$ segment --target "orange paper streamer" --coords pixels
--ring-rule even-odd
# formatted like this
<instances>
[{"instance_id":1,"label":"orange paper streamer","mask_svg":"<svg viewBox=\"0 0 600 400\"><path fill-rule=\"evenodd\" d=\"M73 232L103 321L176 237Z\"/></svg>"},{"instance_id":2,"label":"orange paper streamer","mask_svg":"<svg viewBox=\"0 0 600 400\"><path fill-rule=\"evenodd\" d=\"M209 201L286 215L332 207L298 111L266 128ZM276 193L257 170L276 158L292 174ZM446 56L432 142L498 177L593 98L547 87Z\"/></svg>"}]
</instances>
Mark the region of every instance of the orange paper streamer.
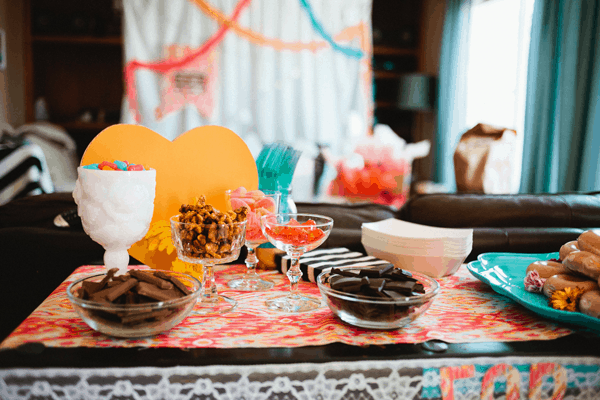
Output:
<instances>
[{"instance_id":1,"label":"orange paper streamer","mask_svg":"<svg viewBox=\"0 0 600 400\"><path fill-rule=\"evenodd\" d=\"M278 51L289 50L296 52L307 50L314 52L330 46L326 41L296 42L288 42L274 38L268 38L261 34L240 26L236 21L229 18L220 11L203 0L189 0L195 4L208 16L215 20L220 24L228 27L239 36L244 38L256 45L270 47ZM333 37L337 41L350 41L357 37L363 38L365 30L364 22L347 28ZM365 48L363 44L362 39L360 48L364 52Z\"/></svg>"}]
</instances>

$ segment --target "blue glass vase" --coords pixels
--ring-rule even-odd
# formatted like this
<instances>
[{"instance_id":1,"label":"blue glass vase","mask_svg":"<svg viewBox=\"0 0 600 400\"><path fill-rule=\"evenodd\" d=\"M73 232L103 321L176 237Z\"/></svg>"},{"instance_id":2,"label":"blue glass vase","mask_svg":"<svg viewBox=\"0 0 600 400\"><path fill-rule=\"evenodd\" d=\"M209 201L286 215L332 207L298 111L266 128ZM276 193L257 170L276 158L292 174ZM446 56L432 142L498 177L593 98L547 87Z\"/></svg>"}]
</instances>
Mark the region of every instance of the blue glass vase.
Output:
<instances>
[{"instance_id":1,"label":"blue glass vase","mask_svg":"<svg viewBox=\"0 0 600 400\"><path fill-rule=\"evenodd\" d=\"M297 208L291 194L292 192L291 188L286 189L279 187L277 190L281 193L280 200L279 213L297 213ZM257 248L274 248L276 247L269 242L262 244ZM262 188L259 190L263 190Z\"/></svg>"},{"instance_id":2,"label":"blue glass vase","mask_svg":"<svg viewBox=\"0 0 600 400\"><path fill-rule=\"evenodd\" d=\"M279 213L297 213L297 208L295 203L291 195L292 191L291 189L284 189L280 188L277 190L281 193L280 202L280 206Z\"/></svg>"}]
</instances>

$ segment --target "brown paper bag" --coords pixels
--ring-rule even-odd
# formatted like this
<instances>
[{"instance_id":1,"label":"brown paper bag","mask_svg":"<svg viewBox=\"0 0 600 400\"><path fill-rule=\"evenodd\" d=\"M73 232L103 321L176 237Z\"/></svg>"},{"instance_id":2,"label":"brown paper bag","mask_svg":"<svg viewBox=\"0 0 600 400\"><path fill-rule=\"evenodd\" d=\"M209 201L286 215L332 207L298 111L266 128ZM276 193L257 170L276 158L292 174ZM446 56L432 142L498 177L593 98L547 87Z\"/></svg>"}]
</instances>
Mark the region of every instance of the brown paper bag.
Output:
<instances>
[{"instance_id":1,"label":"brown paper bag","mask_svg":"<svg viewBox=\"0 0 600 400\"><path fill-rule=\"evenodd\" d=\"M515 156L517 143L515 130L483 124L478 124L463 134L454 153L454 162L457 191L462 192L501 194L510 193L512 177L515 166Z\"/></svg>"}]
</instances>

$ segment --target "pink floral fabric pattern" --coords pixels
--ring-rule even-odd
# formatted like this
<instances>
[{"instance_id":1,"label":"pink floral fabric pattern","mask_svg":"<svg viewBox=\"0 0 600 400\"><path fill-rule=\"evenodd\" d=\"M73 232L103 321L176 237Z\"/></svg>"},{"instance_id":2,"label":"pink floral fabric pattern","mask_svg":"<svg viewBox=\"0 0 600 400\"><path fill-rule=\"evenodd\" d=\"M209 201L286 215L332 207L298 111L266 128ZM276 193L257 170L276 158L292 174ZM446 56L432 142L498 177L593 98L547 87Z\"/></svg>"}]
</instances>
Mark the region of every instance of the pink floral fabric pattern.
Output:
<instances>
[{"instance_id":1,"label":"pink floral fabric pattern","mask_svg":"<svg viewBox=\"0 0 600 400\"><path fill-rule=\"evenodd\" d=\"M239 303L235 311L217 316L203 316L192 313L177 326L168 331L153 337L138 339L124 339L109 337L94 331L81 320L66 297L66 287L76 279L102 271L103 266L81 266L70 276L10 335L0 344L0 348L13 348L28 342L40 342L49 347L168 347L191 348L293 347L322 345L338 342L354 345L380 345L396 343L420 343L437 338L450 343L544 340L550 340L570 334L571 330L550 320L544 319L507 298L494 292L489 286L473 277L463 265L454 275L439 279L441 291L427 312L408 326L397 330L385 331L357 328L344 323L335 317L325 304L315 311L296 314L281 313L269 310L264 303L267 298L287 292L289 287L287 277L275 271L260 271L262 276L275 282L274 288L265 292L242 292L229 290L225 282L245 271L243 264L215 267L219 293L234 297ZM299 291L321 297L316 284L300 281Z\"/></svg>"}]
</instances>

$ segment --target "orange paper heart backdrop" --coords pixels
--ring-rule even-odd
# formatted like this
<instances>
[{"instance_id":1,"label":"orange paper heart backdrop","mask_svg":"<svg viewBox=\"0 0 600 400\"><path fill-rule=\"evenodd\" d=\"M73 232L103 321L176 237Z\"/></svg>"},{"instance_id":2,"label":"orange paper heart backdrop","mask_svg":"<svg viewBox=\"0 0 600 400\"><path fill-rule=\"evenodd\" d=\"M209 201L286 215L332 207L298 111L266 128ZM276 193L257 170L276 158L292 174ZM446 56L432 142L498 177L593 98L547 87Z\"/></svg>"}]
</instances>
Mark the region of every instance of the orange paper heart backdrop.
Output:
<instances>
[{"instance_id":1,"label":"orange paper heart backdrop","mask_svg":"<svg viewBox=\"0 0 600 400\"><path fill-rule=\"evenodd\" d=\"M90 143L83 154L81 166L106 161L122 160L156 169L156 195L152 223L167 220L177 213L181 204L193 202L194 198L204 195L208 203L220 210L225 211L228 207L225 197L225 191L243 186L250 190L258 189L258 174L255 161L245 142L231 130L218 126L207 126L195 128L178 137L171 142L152 130L139 125L120 124L111 126L98 134ZM175 252L168 254L162 249L149 250L147 240L143 239L130 247L129 254L152 268L169 269L176 256Z\"/></svg>"}]
</instances>

